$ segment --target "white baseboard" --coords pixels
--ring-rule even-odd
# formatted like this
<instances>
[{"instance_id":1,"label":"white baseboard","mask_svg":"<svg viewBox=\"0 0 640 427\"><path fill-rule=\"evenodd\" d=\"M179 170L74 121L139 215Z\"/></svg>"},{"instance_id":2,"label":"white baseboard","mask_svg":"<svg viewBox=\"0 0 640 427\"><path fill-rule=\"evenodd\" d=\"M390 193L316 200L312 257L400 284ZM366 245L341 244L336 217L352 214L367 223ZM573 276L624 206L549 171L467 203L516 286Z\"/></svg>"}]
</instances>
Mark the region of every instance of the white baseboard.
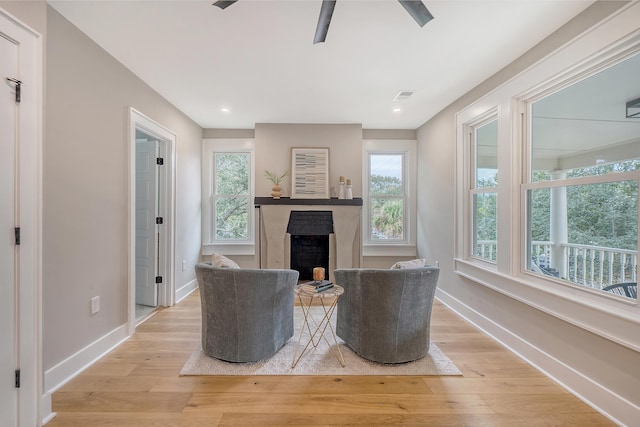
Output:
<instances>
[{"instance_id":1,"label":"white baseboard","mask_svg":"<svg viewBox=\"0 0 640 427\"><path fill-rule=\"evenodd\" d=\"M46 393L41 396L40 403L40 409L41 425L45 425L55 417L56 413L52 412L51 399L51 393Z\"/></svg>"},{"instance_id":2,"label":"white baseboard","mask_svg":"<svg viewBox=\"0 0 640 427\"><path fill-rule=\"evenodd\" d=\"M127 333L127 325L122 325L112 331L46 371L44 375L44 389L45 393L52 393L61 387L125 340L129 337Z\"/></svg>"},{"instance_id":3,"label":"white baseboard","mask_svg":"<svg viewBox=\"0 0 640 427\"><path fill-rule=\"evenodd\" d=\"M496 323L482 314L441 289L437 289L436 298L452 310L471 323L557 383L569 392L617 424L623 426L635 425L640 417L640 407L581 373L527 341L522 337L517 336L504 327Z\"/></svg>"},{"instance_id":4,"label":"white baseboard","mask_svg":"<svg viewBox=\"0 0 640 427\"><path fill-rule=\"evenodd\" d=\"M194 279L176 290L176 303L178 303L179 302L190 294L197 289L197 281L198 280Z\"/></svg>"}]
</instances>

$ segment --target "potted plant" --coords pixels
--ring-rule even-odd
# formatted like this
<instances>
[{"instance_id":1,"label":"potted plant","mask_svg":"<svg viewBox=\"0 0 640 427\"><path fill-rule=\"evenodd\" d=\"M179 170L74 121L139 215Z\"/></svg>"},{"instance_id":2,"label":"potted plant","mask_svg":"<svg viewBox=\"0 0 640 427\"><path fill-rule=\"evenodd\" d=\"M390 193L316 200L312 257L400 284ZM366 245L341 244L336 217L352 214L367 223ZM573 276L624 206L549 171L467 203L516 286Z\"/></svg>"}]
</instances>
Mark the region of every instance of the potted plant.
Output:
<instances>
[{"instance_id":1,"label":"potted plant","mask_svg":"<svg viewBox=\"0 0 640 427\"><path fill-rule=\"evenodd\" d=\"M271 195L274 199L279 199L282 194L280 183L284 181L289 174L289 170L286 170L283 174L279 175L271 171L265 170L265 177L273 183Z\"/></svg>"}]
</instances>

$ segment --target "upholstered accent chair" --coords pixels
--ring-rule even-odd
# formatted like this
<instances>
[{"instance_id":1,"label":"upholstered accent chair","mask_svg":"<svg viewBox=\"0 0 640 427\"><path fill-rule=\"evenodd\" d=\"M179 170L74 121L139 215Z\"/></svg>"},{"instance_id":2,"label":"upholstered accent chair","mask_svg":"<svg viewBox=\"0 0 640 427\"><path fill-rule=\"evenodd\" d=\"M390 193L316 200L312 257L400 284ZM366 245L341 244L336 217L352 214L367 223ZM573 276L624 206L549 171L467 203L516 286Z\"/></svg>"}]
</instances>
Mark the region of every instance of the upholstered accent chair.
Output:
<instances>
[{"instance_id":1,"label":"upholstered accent chair","mask_svg":"<svg viewBox=\"0 0 640 427\"><path fill-rule=\"evenodd\" d=\"M352 349L363 358L382 363L402 363L422 358L428 353L430 341L430 321L433 301L440 269L436 265L418 268L398 269L338 269L334 271L335 282L344 288L345 292L338 302L336 333Z\"/></svg>"},{"instance_id":2,"label":"upholstered accent chair","mask_svg":"<svg viewBox=\"0 0 640 427\"><path fill-rule=\"evenodd\" d=\"M231 362L252 362L265 359L276 353L293 335L294 286L297 282L299 273L293 270L269 269L218 268L202 263L195 266L201 300L202 314L202 347L205 354L212 357Z\"/></svg>"}]
</instances>

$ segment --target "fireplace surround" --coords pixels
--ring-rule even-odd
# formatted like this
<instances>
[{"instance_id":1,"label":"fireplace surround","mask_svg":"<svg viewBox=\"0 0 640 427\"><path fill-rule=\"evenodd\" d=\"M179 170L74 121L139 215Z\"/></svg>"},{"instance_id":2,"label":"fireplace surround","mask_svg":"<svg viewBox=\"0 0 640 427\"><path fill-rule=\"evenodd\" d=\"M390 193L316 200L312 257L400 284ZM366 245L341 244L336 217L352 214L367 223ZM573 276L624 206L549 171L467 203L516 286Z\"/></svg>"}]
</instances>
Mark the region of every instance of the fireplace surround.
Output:
<instances>
[{"instance_id":1,"label":"fireplace surround","mask_svg":"<svg viewBox=\"0 0 640 427\"><path fill-rule=\"evenodd\" d=\"M329 280L334 280L332 271L338 268L357 268L361 266L361 237L360 232L362 199L345 200L341 199L334 199L304 200L284 198L277 200L266 197L256 197L256 207L259 213L260 261L261 268L291 268L292 240L290 230L297 234L297 230L289 228L292 212L298 212L294 216L294 223L302 217L308 217L303 222L311 222L314 227L321 227L307 232L317 236L325 236L328 240L328 264L325 268L329 275ZM326 222L318 217L308 216L321 212L320 216L326 218L331 216L333 232L329 232ZM309 213L300 215L300 211ZM320 267L324 265L315 265Z\"/></svg>"}]
</instances>

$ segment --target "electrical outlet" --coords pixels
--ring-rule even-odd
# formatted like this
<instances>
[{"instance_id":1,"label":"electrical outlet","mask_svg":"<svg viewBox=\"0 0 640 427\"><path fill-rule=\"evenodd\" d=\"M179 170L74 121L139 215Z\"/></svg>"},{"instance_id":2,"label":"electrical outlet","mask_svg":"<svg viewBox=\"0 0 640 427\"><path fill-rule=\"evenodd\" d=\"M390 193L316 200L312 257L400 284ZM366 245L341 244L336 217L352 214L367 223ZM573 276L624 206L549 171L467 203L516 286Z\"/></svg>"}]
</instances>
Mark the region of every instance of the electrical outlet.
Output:
<instances>
[{"instance_id":1,"label":"electrical outlet","mask_svg":"<svg viewBox=\"0 0 640 427\"><path fill-rule=\"evenodd\" d=\"M186 269L186 261L184 260L182 260L182 271L185 271Z\"/></svg>"},{"instance_id":2,"label":"electrical outlet","mask_svg":"<svg viewBox=\"0 0 640 427\"><path fill-rule=\"evenodd\" d=\"M100 311L100 297L98 296L91 298L91 315L94 315Z\"/></svg>"}]
</instances>

